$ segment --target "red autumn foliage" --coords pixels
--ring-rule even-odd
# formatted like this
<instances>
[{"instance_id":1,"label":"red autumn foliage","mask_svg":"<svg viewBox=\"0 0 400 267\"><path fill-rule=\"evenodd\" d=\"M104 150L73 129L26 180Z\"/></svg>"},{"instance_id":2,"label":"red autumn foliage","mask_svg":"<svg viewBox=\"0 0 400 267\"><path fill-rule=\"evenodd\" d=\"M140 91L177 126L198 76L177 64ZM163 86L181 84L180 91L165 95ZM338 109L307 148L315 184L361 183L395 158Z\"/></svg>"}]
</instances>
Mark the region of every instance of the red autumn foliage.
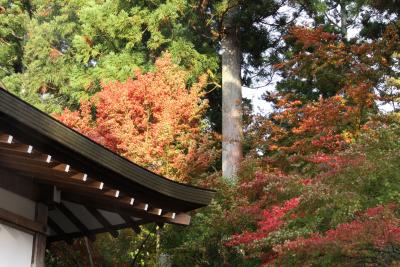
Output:
<instances>
[{"instance_id":1,"label":"red autumn foliage","mask_svg":"<svg viewBox=\"0 0 400 267\"><path fill-rule=\"evenodd\" d=\"M307 161L318 165L322 165L323 167L327 167L331 170L339 170L344 168L348 166L355 166L360 163L361 163L363 159L362 155L358 155L352 154L353 155L331 154L321 153L317 153L306 157ZM325 170L328 168L324 168Z\"/></svg>"},{"instance_id":2,"label":"red autumn foliage","mask_svg":"<svg viewBox=\"0 0 400 267\"><path fill-rule=\"evenodd\" d=\"M61 114L55 117L62 122L108 148L142 166L173 179L184 181L192 175L203 172L218 154L213 147L215 136L202 125L202 119L207 107L207 101L203 99L203 87L206 81L206 77L201 77L199 82L187 88L186 84L188 75L186 71L172 64L170 54L155 61L156 71L143 74L137 71L135 79L130 79L125 82L113 82L102 85L103 89L88 100L81 101L80 110L72 111L67 109Z\"/></svg>"},{"instance_id":3,"label":"red autumn foliage","mask_svg":"<svg viewBox=\"0 0 400 267\"><path fill-rule=\"evenodd\" d=\"M275 231L281 227L284 223L283 218L287 213L295 208L299 205L300 199L298 198L293 198L280 205L276 205L269 209L263 210L261 214L261 219L257 223L257 230L253 232L246 231L240 234L233 235L230 240L230 241L225 244L228 246L236 246L244 244L248 244L259 240L267 237L271 232Z\"/></svg>"},{"instance_id":4,"label":"red autumn foliage","mask_svg":"<svg viewBox=\"0 0 400 267\"><path fill-rule=\"evenodd\" d=\"M382 206L382 205L367 210L355 220L348 223L344 223L339 225L334 229L329 230L324 234L315 233L308 237L301 237L297 239L275 247L274 250L277 254L273 261L278 264L284 255L294 255L304 259L304 264L307 264L307 255L314 255L318 254L322 255L336 253L342 262L346 257L348 260L357 259L367 259L371 258L371 251L383 252L389 246L400 247L400 220L394 215L396 207L393 205Z\"/></svg>"}]
</instances>

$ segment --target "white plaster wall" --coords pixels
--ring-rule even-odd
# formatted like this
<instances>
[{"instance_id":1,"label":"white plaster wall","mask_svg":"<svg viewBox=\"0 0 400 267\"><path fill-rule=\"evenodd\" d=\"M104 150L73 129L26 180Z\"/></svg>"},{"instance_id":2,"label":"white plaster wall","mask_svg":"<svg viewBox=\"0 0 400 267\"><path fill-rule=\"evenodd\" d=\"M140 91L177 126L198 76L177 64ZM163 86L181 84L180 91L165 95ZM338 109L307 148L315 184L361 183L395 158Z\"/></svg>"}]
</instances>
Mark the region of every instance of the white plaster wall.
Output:
<instances>
[{"instance_id":1,"label":"white plaster wall","mask_svg":"<svg viewBox=\"0 0 400 267\"><path fill-rule=\"evenodd\" d=\"M33 240L33 235L26 233L6 225L0 223L0 267L30 267L31 265L32 254Z\"/></svg>"},{"instance_id":2,"label":"white plaster wall","mask_svg":"<svg viewBox=\"0 0 400 267\"><path fill-rule=\"evenodd\" d=\"M33 220L35 219L35 202L29 199L25 198L10 191L0 188L0 208L4 209L19 215L27 218Z\"/></svg>"}]
</instances>

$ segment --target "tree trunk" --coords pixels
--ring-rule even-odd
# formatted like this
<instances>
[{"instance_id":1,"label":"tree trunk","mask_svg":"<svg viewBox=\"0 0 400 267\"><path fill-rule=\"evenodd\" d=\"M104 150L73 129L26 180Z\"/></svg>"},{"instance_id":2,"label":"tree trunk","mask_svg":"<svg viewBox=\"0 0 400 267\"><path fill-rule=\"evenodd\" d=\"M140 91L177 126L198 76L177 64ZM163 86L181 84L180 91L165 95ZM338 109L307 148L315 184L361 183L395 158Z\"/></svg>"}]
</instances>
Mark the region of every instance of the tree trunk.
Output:
<instances>
[{"instance_id":1,"label":"tree trunk","mask_svg":"<svg viewBox=\"0 0 400 267\"><path fill-rule=\"evenodd\" d=\"M93 258L91 250L89 245L88 238L86 237L84 237L85 246L88 254L88 256L90 267L94 267L93 260Z\"/></svg>"},{"instance_id":2,"label":"tree trunk","mask_svg":"<svg viewBox=\"0 0 400 267\"><path fill-rule=\"evenodd\" d=\"M241 53L236 28L231 26L232 24L232 18L236 9L234 8L227 13L223 27L224 30L221 42L222 56L222 139L222 173L224 177L233 181L235 180L242 157L242 139L243 135L242 124L242 111L241 74Z\"/></svg>"},{"instance_id":3,"label":"tree trunk","mask_svg":"<svg viewBox=\"0 0 400 267\"><path fill-rule=\"evenodd\" d=\"M347 1L343 0L341 1L340 2L340 13L341 19L340 17L341 23L341 34L343 39L346 40L347 36L348 18L348 16L346 8L346 2Z\"/></svg>"}]
</instances>

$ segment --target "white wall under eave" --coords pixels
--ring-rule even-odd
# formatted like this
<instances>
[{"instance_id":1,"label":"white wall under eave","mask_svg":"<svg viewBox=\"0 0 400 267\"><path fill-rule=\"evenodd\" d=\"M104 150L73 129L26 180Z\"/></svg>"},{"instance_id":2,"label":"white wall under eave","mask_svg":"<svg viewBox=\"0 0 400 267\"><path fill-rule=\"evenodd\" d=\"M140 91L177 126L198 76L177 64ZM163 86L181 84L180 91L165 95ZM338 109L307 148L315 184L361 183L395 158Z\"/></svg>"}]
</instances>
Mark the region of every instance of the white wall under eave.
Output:
<instances>
[{"instance_id":1,"label":"white wall under eave","mask_svg":"<svg viewBox=\"0 0 400 267\"><path fill-rule=\"evenodd\" d=\"M31 267L34 235L13 227L10 225L5 225L0 220L0 267ZM35 202L31 200L0 187L0 208L21 216L31 220L35 220L36 204Z\"/></svg>"},{"instance_id":2,"label":"white wall under eave","mask_svg":"<svg viewBox=\"0 0 400 267\"><path fill-rule=\"evenodd\" d=\"M0 223L0 267L31 267L32 256L33 235L19 230L9 226Z\"/></svg>"}]
</instances>

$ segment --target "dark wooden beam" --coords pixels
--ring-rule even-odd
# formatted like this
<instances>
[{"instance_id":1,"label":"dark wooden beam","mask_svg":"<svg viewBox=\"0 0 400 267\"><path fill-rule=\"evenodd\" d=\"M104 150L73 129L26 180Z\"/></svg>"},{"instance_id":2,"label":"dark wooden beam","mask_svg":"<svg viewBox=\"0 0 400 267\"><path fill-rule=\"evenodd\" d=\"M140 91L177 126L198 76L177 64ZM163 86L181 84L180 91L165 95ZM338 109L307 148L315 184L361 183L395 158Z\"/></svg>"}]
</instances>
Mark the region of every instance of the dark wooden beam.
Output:
<instances>
[{"instance_id":1,"label":"dark wooden beam","mask_svg":"<svg viewBox=\"0 0 400 267\"><path fill-rule=\"evenodd\" d=\"M28 153L25 151L29 145L19 143L14 137L14 141L18 142L14 144L2 143L0 141L0 153L12 157L16 156L19 160L29 158L32 162L39 167L45 167L47 172L53 168L59 173L67 174L71 178L81 181L84 175L88 176L87 174L72 167L72 165L69 166L70 172L64 173L65 169L68 164L60 162L53 157L51 158L51 162L47 162L48 155L39 151L34 148L32 153ZM173 200L164 201L158 196L154 196L149 193L144 195L140 190L134 193L129 199L134 198L136 203L140 202L147 203L148 199L151 199L152 204L165 210L185 211L187 209L183 206L186 204L178 205L177 206ZM122 189L114 188L110 188L107 186L113 185L105 181L100 180L91 176L89 176L91 178L87 178L88 182L91 181L93 185L98 187L104 181L104 185L105 193L113 196ZM124 192L120 192L120 196L127 196ZM21 145L25 147L22 150L17 148ZM139 187L135 187L137 190Z\"/></svg>"},{"instance_id":2,"label":"dark wooden beam","mask_svg":"<svg viewBox=\"0 0 400 267\"><path fill-rule=\"evenodd\" d=\"M46 227L43 223L31 220L19 215L4 209L0 208L0 221L1 221L9 225L16 226L21 229L31 233L36 233L36 232L44 234L46 234Z\"/></svg>"},{"instance_id":3,"label":"dark wooden beam","mask_svg":"<svg viewBox=\"0 0 400 267\"><path fill-rule=\"evenodd\" d=\"M0 142L7 142L8 138L9 138L9 134L3 133L5 132L0 132Z\"/></svg>"},{"instance_id":4,"label":"dark wooden beam","mask_svg":"<svg viewBox=\"0 0 400 267\"><path fill-rule=\"evenodd\" d=\"M80 232L77 232L73 233L67 233L64 235L49 236L48 239L48 243L56 242L65 240L69 238L70 239L74 239L79 238L85 236ZM124 224L113 225L112 224L111 229L117 231L123 229L130 228L130 225L123 223ZM108 230L104 228L98 228L100 229L96 229L90 230L95 234L99 234L103 233L108 232ZM151 223L151 221L147 220L141 220L136 223L139 225L145 225L143 224Z\"/></svg>"},{"instance_id":5,"label":"dark wooden beam","mask_svg":"<svg viewBox=\"0 0 400 267\"><path fill-rule=\"evenodd\" d=\"M172 213L166 213L160 216L148 212L144 210L145 203L137 203L136 200L134 205L130 205L129 201L121 198L117 198L105 195L98 189L83 182L72 179L69 179L62 174L41 172L37 174L33 166L30 165L23 161L17 163L12 160L8 161L4 158L0 158L0 167L6 169L11 168L16 174L29 177L35 176L35 179L46 184L54 185L63 191L62 197L63 199L85 205L90 198L94 204L94 207L107 207L109 210L112 206L112 211L116 211L123 210L124 212L136 217L141 218L151 219L156 222L165 222L177 224L188 225L190 221L190 216L184 213L176 213L175 219L168 214ZM70 198L66 199L66 195L68 198L68 193L70 194ZM71 198L71 193L75 196Z\"/></svg>"},{"instance_id":6,"label":"dark wooden beam","mask_svg":"<svg viewBox=\"0 0 400 267\"><path fill-rule=\"evenodd\" d=\"M139 226L129 215L123 214L120 213L119 215L123 218L128 225L138 234L140 234L141 230L141 228Z\"/></svg>"},{"instance_id":7,"label":"dark wooden beam","mask_svg":"<svg viewBox=\"0 0 400 267\"><path fill-rule=\"evenodd\" d=\"M95 208L86 206L86 208L106 230L115 238L118 237L119 233L117 230L113 230L112 227L112 226L106 218Z\"/></svg>"},{"instance_id":8,"label":"dark wooden beam","mask_svg":"<svg viewBox=\"0 0 400 267\"><path fill-rule=\"evenodd\" d=\"M106 185L101 186L102 182L93 180L93 179L86 177L86 181L83 181L84 173L79 173L71 169L68 173L64 171L66 164L54 163L57 164L56 168L52 168L49 164L31 157L27 154L19 152L15 153L16 152L2 154L1 147L0 152L2 156L0 159L0 165L3 164L5 168L12 169L23 172L27 175L31 177L33 176L38 179L47 181L51 183L56 182L64 182L70 184L70 183L81 185L82 188L90 188L98 190L103 194L110 197L116 197L120 198L124 195L117 190L110 188ZM60 170L60 166L62 166Z\"/></svg>"},{"instance_id":9,"label":"dark wooden beam","mask_svg":"<svg viewBox=\"0 0 400 267\"><path fill-rule=\"evenodd\" d=\"M62 229L61 228L56 222L51 219L51 217L49 217L48 220L48 226L57 234L65 234L64 230Z\"/></svg>"},{"instance_id":10,"label":"dark wooden beam","mask_svg":"<svg viewBox=\"0 0 400 267\"><path fill-rule=\"evenodd\" d=\"M30 157L31 154L18 151L14 153L4 153L0 159L0 165L7 169L10 168L27 176L34 177L38 180L48 184L57 186L65 191L78 191L81 193L101 195L109 201L117 202L123 205L127 205L128 203L130 209L136 210L135 211L134 217L145 218L153 218L155 222L168 222L187 225L190 220L190 216L181 213L176 217L169 217L167 212L160 215L156 212L163 207L156 208L153 206L150 210L146 209L149 205L135 199L134 205L129 205L130 199L128 196L121 197L117 194L118 190L108 188L104 186L103 190L99 190L101 182L95 181L84 181L81 179L83 174L65 172L66 164L61 164L61 170L56 170L49 168L49 164L43 161Z\"/></svg>"},{"instance_id":11,"label":"dark wooden beam","mask_svg":"<svg viewBox=\"0 0 400 267\"><path fill-rule=\"evenodd\" d=\"M86 236L92 241L95 241L96 238L94 233L91 232L78 218L74 215L72 211L70 211L68 207L66 207L63 203L59 203L57 206L57 207L73 224Z\"/></svg>"},{"instance_id":12,"label":"dark wooden beam","mask_svg":"<svg viewBox=\"0 0 400 267\"><path fill-rule=\"evenodd\" d=\"M62 228L54 221L49 217L48 218L48 226L55 232L57 236L66 236L66 234ZM71 238L72 239L68 239L64 240L69 244L72 245L73 243L73 239Z\"/></svg>"},{"instance_id":13,"label":"dark wooden beam","mask_svg":"<svg viewBox=\"0 0 400 267\"><path fill-rule=\"evenodd\" d=\"M100 182L86 182L76 179L71 179L67 173L50 169L46 167L40 165L33 161L28 158L24 158L16 157L10 155L4 156L0 157L0 165L5 169L11 169L31 177L35 177L35 179L49 182L50 184L54 183L55 184L59 183L67 185L72 185L81 186L82 190L87 189L97 190L99 193L102 190L98 190Z\"/></svg>"},{"instance_id":14,"label":"dark wooden beam","mask_svg":"<svg viewBox=\"0 0 400 267\"><path fill-rule=\"evenodd\" d=\"M170 212L160 216L145 212L144 210L137 210L127 203L115 201L111 201L91 194L82 195L79 191L62 191L62 198L68 201L80 204L85 202L85 205L113 212L121 213L136 217L150 220L154 222L169 223L180 225L188 225L190 222L190 216L185 213L176 213L175 217L173 220Z\"/></svg>"},{"instance_id":15,"label":"dark wooden beam","mask_svg":"<svg viewBox=\"0 0 400 267\"><path fill-rule=\"evenodd\" d=\"M55 185L63 191L75 192L87 196L95 197L97 201L104 200L110 205L111 203L117 206L122 206L130 210L130 212L133 216L141 218L151 218L156 221L187 225L190 221L190 216L184 213L175 213L178 215L174 218L170 217L165 213L160 216L156 214L147 212L144 208L147 204L135 201L134 205L130 205L129 199L110 196L108 190L106 194L104 194L104 190L99 190L99 186L93 182L92 183L70 178L67 173L50 169L42 166L38 166L35 160L27 158L11 156L12 155L5 155L0 158L0 166L5 169L9 169L20 175L24 175L28 177L33 177L37 180L51 185ZM86 203L83 199L81 203Z\"/></svg>"},{"instance_id":16,"label":"dark wooden beam","mask_svg":"<svg viewBox=\"0 0 400 267\"><path fill-rule=\"evenodd\" d=\"M1 168L0 169L0 187L17 194L34 201L38 202L41 197L41 189L39 185L35 183L33 178L29 177L23 177L19 176L13 171L7 171Z\"/></svg>"},{"instance_id":17,"label":"dark wooden beam","mask_svg":"<svg viewBox=\"0 0 400 267\"><path fill-rule=\"evenodd\" d=\"M51 162L46 162L47 158L48 155L43 154L36 151L34 151L31 153L27 153L27 147L29 146L23 145L26 146L22 149L17 148L22 146L19 143L18 145L14 144L6 144L0 143L0 153L5 155L22 157L31 159L36 161L34 162L40 166L51 168L55 167L61 163L57 161L53 158L52 158Z\"/></svg>"},{"instance_id":18,"label":"dark wooden beam","mask_svg":"<svg viewBox=\"0 0 400 267\"><path fill-rule=\"evenodd\" d=\"M36 232L34 236L33 247L32 266L39 267L45 267L45 260L46 240L47 236L46 233L44 233ZM47 225L48 213L48 206L42 203L37 203L36 206L35 221L40 224Z\"/></svg>"}]
</instances>

